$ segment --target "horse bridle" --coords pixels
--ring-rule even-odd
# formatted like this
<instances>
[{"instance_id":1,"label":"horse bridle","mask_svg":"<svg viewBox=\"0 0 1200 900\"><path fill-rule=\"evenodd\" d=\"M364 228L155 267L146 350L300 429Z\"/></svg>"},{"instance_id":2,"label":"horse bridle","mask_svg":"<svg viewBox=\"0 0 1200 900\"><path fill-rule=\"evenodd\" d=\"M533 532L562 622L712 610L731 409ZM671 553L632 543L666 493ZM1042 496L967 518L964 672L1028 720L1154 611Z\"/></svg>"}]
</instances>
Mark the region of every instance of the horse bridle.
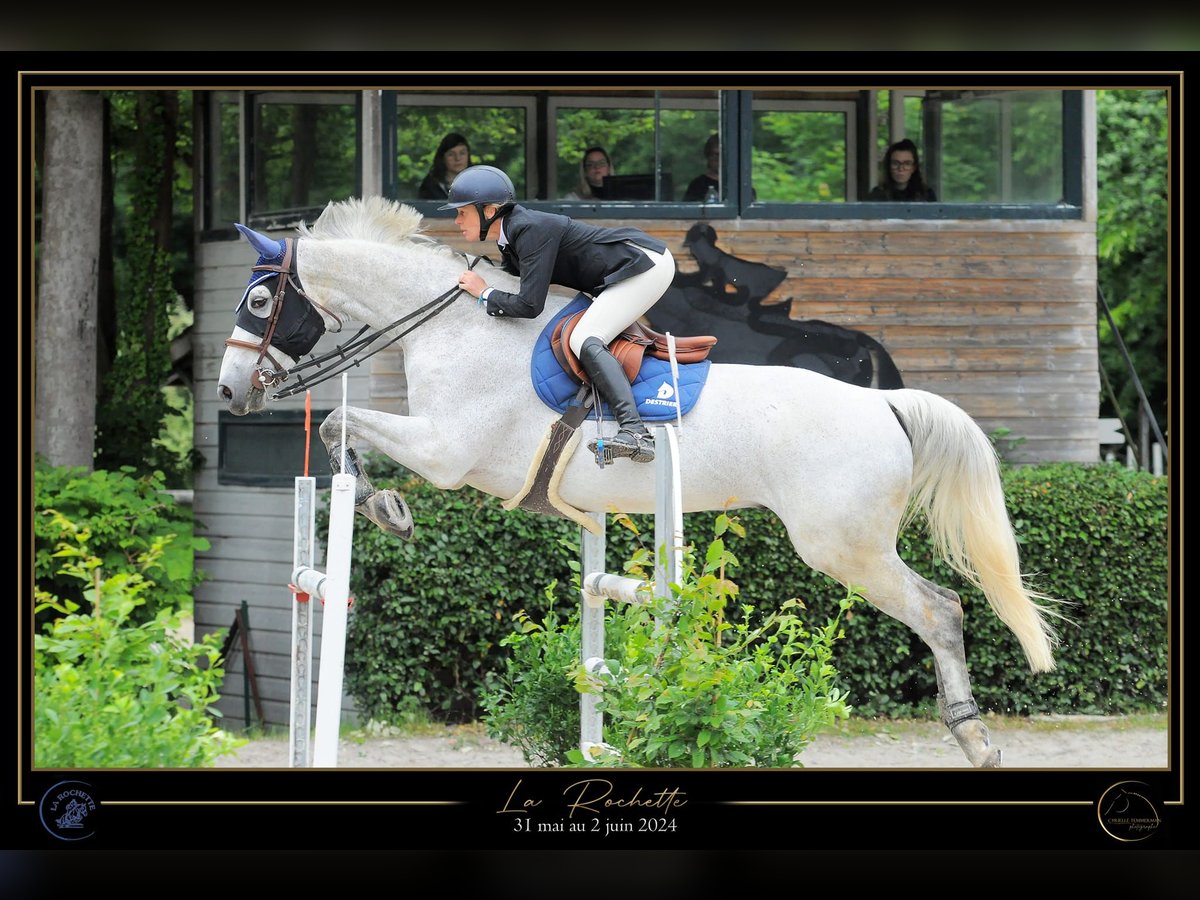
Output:
<instances>
[{"instance_id":1,"label":"horse bridle","mask_svg":"<svg viewBox=\"0 0 1200 900\"><path fill-rule=\"evenodd\" d=\"M261 341L257 344L232 338L225 339L226 346L248 349L259 353L250 381L256 389L264 391L270 387L287 382L292 374L314 367L318 370L313 378L298 377L296 384L273 394L271 399L278 399L298 393L337 375L394 343L450 306L464 290L456 286L423 306L383 328L367 335L370 326L365 326L348 342L323 355L284 369L270 351L289 286L315 309L331 317L338 325L334 332L341 331L342 319L306 294L298 281L294 256L295 238L284 239L285 246L282 261L278 264L261 264L253 267L254 272L273 272L279 275L271 313ZM387 342L359 356L359 352L393 329L413 318L424 314L421 319ZM321 370L321 364L335 358L341 362L331 370ZM484 257L476 256L467 266L470 270ZM271 369L262 364L265 357L275 367ZM310 345L297 356L312 349Z\"/></svg>"},{"instance_id":2,"label":"horse bridle","mask_svg":"<svg viewBox=\"0 0 1200 900\"><path fill-rule=\"evenodd\" d=\"M282 260L279 264L258 264L251 269L255 272L272 272L278 275L276 290L272 302L273 306L260 342L256 344L230 337L225 340L225 346L249 349L258 353L250 383L257 389L264 390L287 380L289 371L283 368L271 353L271 346L284 306L284 301L289 286L315 309L333 319L337 324L335 331L340 331L342 324L341 318L306 294L297 279L295 259L295 238L286 238ZM263 365L264 357L272 364L273 369ZM318 333L312 344L320 339ZM248 296L243 302L251 302Z\"/></svg>"}]
</instances>

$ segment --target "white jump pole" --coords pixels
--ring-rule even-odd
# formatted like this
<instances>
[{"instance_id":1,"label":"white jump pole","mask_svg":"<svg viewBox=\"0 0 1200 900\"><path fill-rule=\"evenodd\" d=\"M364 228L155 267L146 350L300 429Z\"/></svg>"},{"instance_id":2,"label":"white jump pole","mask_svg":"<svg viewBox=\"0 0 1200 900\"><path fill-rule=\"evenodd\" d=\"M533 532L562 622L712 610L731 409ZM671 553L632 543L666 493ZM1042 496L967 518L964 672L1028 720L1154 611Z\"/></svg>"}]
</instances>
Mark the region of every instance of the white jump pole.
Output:
<instances>
[{"instance_id":1,"label":"white jump pole","mask_svg":"<svg viewBox=\"0 0 1200 900\"><path fill-rule=\"evenodd\" d=\"M595 674L608 671L604 665L604 620L606 599L626 603L645 603L647 585L640 580L606 573L605 514L591 514L600 526L598 536L582 528L581 555L581 660L586 671ZM682 559L684 544L682 513L683 508L677 437L674 429L668 426L656 426L655 574L654 595L669 599L671 582L678 583L682 576ZM581 693L580 698L580 748L586 756L594 748L603 746L603 715L596 709L601 697L593 693Z\"/></svg>"},{"instance_id":2,"label":"white jump pole","mask_svg":"<svg viewBox=\"0 0 1200 900\"><path fill-rule=\"evenodd\" d=\"M598 604L589 603L585 578L584 589L584 601L581 607L581 659L586 662L597 658L603 661L604 651L604 611L603 600ZM599 525L599 535L592 534L588 529L582 529L581 572L585 574L594 572L603 573L606 567L606 513L589 513ZM596 708L600 698L596 694L581 693L580 700L581 734L580 742L581 748L586 754L591 745L599 745L602 741L602 717Z\"/></svg>"},{"instance_id":3,"label":"white jump pole","mask_svg":"<svg viewBox=\"0 0 1200 900\"><path fill-rule=\"evenodd\" d=\"M309 743L311 731L312 627L310 593L297 591L294 595L292 622L293 650L289 733L291 752L290 767L309 767ZM314 551L316 479L307 475L295 478L294 539L293 572L312 567Z\"/></svg>"},{"instance_id":4,"label":"white jump pole","mask_svg":"<svg viewBox=\"0 0 1200 900\"><path fill-rule=\"evenodd\" d=\"M312 652L312 627L310 595L297 589L293 583L291 696L289 730L290 752L289 763L290 767L308 767L310 763ZM309 450L311 439L311 390L306 393L305 412L305 453L304 474L295 478L294 517L293 572L314 565L316 479L309 476Z\"/></svg>"},{"instance_id":5,"label":"white jump pole","mask_svg":"<svg viewBox=\"0 0 1200 900\"><path fill-rule=\"evenodd\" d=\"M679 466L677 433L673 428L663 425L655 428L656 460L655 569L655 595L664 599L671 599L670 584L679 582L682 575L682 560L684 536L681 479Z\"/></svg>"},{"instance_id":6,"label":"white jump pole","mask_svg":"<svg viewBox=\"0 0 1200 900\"><path fill-rule=\"evenodd\" d=\"M323 587L324 603L313 763L314 767L336 767L339 735L349 597L349 586L356 478L345 473L345 410L347 403L347 376L343 373L342 474L333 475L330 500L330 521L326 573Z\"/></svg>"}]
</instances>

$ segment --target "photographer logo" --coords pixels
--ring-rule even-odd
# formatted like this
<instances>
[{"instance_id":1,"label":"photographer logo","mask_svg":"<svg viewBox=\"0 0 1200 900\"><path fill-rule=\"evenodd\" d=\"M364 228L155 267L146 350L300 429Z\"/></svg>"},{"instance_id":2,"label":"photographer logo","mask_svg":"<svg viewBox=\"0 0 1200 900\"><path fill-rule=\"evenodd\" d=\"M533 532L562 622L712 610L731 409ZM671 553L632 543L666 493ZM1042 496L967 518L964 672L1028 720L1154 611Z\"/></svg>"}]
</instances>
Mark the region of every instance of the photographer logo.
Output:
<instances>
[{"instance_id":1,"label":"photographer logo","mask_svg":"<svg viewBox=\"0 0 1200 900\"><path fill-rule=\"evenodd\" d=\"M1146 795L1147 784L1132 781L1118 783L1107 789L1101 797L1097 805L1097 812L1100 824L1104 831L1117 840L1125 842L1134 842L1144 840L1156 833L1161 824L1161 819L1154 804Z\"/></svg>"}]
</instances>

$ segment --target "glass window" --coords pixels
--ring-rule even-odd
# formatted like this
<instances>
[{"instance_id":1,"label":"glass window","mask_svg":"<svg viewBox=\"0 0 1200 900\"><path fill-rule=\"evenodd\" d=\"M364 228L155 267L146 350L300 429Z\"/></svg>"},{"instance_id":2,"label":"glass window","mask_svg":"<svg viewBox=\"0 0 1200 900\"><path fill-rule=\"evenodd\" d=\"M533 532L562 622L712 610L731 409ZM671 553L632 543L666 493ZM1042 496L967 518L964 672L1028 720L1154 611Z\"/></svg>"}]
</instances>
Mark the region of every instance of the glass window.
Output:
<instances>
[{"instance_id":1,"label":"glass window","mask_svg":"<svg viewBox=\"0 0 1200 900\"><path fill-rule=\"evenodd\" d=\"M212 95L209 108L207 138L209 146L208 159L208 199L207 222L209 226L230 224L241 220L241 120L240 95L235 92L219 92Z\"/></svg>"},{"instance_id":2,"label":"glass window","mask_svg":"<svg viewBox=\"0 0 1200 900\"><path fill-rule=\"evenodd\" d=\"M555 148L550 170L550 199L595 202L605 200L679 201L684 198L692 181L703 174L711 161L706 156L706 142L720 131L719 91L627 91L605 95L555 95L549 99L550 145ZM585 188L581 182L584 154L591 147L603 147L612 163L607 182Z\"/></svg>"},{"instance_id":3,"label":"glass window","mask_svg":"<svg viewBox=\"0 0 1200 900\"><path fill-rule=\"evenodd\" d=\"M470 163L496 165L509 173L521 201L579 216L609 217L633 214L659 219L748 216L767 219L876 216L927 217L1078 218L1082 203L1083 92L1054 90L930 90L836 90L777 88L749 91L700 89L571 89L443 92L351 91L212 92L207 109L206 227L225 228L239 219L261 227L285 227L318 214L328 201L356 195L363 189L363 122L382 129L369 135L381 157L380 173L367 173L385 196L411 202L428 215L442 199L421 192L443 138L452 133L466 138ZM905 136L918 144L924 180L937 192L938 204L921 208L860 205L876 182L886 147ZM597 147L608 153L607 167L584 168L584 154ZM363 120L362 103L379 101L378 115Z\"/></svg>"},{"instance_id":4,"label":"glass window","mask_svg":"<svg viewBox=\"0 0 1200 900\"><path fill-rule=\"evenodd\" d=\"M753 138L751 172L753 199L765 202L803 203L840 202L856 199L854 155L850 151L856 140L855 105L854 101L818 100L811 101L785 100L755 95L753 103Z\"/></svg>"},{"instance_id":5,"label":"glass window","mask_svg":"<svg viewBox=\"0 0 1200 900\"><path fill-rule=\"evenodd\" d=\"M304 410L273 410L270 415L238 417L226 411L218 413L218 484L291 487L295 477L304 474L305 452ZM330 487L332 475L327 451L315 427L309 433L309 474L317 479L317 486L322 489ZM313 423L322 421L332 410L313 410L311 414Z\"/></svg>"},{"instance_id":6,"label":"glass window","mask_svg":"<svg viewBox=\"0 0 1200 900\"><path fill-rule=\"evenodd\" d=\"M469 164L494 165L509 174L519 198L536 196L537 168L532 162L534 98L496 95L461 97L437 95L396 94L391 131L392 151L389 195L400 200L441 199L431 194L422 197L421 184L431 173L439 145L446 136L456 134L465 138L469 152Z\"/></svg>"},{"instance_id":7,"label":"glass window","mask_svg":"<svg viewBox=\"0 0 1200 900\"><path fill-rule=\"evenodd\" d=\"M321 209L331 200L341 200L358 194L360 168L358 114L358 96L357 92L333 93L280 92L251 95L252 160L248 211L252 222L296 216L301 217Z\"/></svg>"},{"instance_id":8,"label":"glass window","mask_svg":"<svg viewBox=\"0 0 1200 900\"><path fill-rule=\"evenodd\" d=\"M927 141L926 157L935 163L938 196L945 202L978 203L1058 203L1063 197L1063 124L1062 91L930 92L927 100L931 108L926 112L937 144Z\"/></svg>"}]
</instances>

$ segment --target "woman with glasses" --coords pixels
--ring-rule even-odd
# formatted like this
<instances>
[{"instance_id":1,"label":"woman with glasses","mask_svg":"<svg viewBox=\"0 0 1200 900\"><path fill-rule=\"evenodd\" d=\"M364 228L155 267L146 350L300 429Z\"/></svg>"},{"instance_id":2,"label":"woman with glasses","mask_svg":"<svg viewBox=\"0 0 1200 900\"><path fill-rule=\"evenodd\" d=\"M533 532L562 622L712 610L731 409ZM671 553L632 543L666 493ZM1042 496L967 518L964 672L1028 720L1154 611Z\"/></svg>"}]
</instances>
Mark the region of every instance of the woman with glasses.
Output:
<instances>
[{"instance_id":1,"label":"woman with glasses","mask_svg":"<svg viewBox=\"0 0 1200 900\"><path fill-rule=\"evenodd\" d=\"M616 174L609 155L603 147L593 146L585 150L580 167L580 175L575 190L564 197L565 200L579 200L604 199L606 195L604 180L608 176Z\"/></svg>"},{"instance_id":2,"label":"woman with glasses","mask_svg":"<svg viewBox=\"0 0 1200 900\"><path fill-rule=\"evenodd\" d=\"M914 142L906 138L891 145L884 156L882 181L868 193L867 201L917 202L936 202L935 192L925 184L921 171L917 148Z\"/></svg>"}]
</instances>

